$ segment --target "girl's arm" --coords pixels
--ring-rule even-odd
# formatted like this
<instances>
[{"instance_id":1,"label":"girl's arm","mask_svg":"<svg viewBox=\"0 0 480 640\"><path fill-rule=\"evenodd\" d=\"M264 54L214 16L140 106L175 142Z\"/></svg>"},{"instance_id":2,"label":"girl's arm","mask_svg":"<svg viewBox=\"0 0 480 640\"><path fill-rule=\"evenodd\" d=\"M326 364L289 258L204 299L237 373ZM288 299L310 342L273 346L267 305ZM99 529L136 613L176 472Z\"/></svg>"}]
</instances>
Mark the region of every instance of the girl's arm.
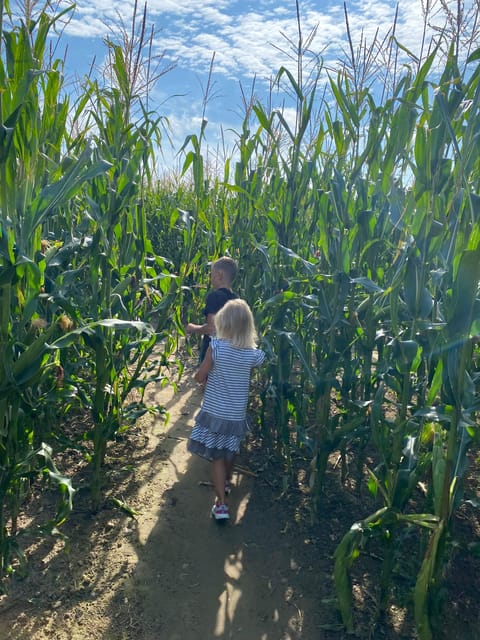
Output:
<instances>
[{"instance_id":1,"label":"girl's arm","mask_svg":"<svg viewBox=\"0 0 480 640\"><path fill-rule=\"evenodd\" d=\"M210 344L205 355L204 359L201 364L194 377L196 381L202 384L206 382L209 373L212 368L213 364L212 351Z\"/></svg>"}]
</instances>

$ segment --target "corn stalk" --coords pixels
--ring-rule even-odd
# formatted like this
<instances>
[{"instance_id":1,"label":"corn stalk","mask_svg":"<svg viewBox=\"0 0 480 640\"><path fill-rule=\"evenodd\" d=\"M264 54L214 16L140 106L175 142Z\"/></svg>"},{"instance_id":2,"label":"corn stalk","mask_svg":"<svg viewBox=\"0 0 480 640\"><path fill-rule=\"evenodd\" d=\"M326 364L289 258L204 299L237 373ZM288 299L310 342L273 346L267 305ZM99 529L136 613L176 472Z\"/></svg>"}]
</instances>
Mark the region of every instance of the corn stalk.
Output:
<instances>
[{"instance_id":1,"label":"corn stalk","mask_svg":"<svg viewBox=\"0 0 480 640\"><path fill-rule=\"evenodd\" d=\"M39 439L37 432L37 401L56 385L57 363L48 350L48 343L60 334L61 330L57 322L63 310L53 311L42 296L45 289L45 258L42 237L43 224L60 207L77 193L88 178L105 170L102 162L92 162L91 149L86 149L78 158L72 158L61 168L61 152L65 139L65 125L68 103L61 95L61 64L57 61L46 71L43 64L48 33L63 13L52 18L42 12L36 20L18 24L8 31L3 27L0 38L3 45L0 61L0 195L1 218L0 235L0 356L1 360L0 375L0 539L2 572L10 570L11 552L19 553L15 540L17 518L22 501L29 489L30 482L42 468L51 470L50 479L65 487L67 482L56 470L49 449ZM71 506L71 491L65 504Z\"/></svg>"}]
</instances>

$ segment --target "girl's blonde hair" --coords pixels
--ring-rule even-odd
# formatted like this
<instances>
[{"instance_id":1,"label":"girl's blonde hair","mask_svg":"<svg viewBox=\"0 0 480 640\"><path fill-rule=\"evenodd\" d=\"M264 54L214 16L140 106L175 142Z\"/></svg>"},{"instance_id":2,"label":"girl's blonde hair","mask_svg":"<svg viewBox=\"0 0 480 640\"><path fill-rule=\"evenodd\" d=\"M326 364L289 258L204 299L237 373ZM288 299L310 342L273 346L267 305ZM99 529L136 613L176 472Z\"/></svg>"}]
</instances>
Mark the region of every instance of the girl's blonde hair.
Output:
<instances>
[{"instance_id":1,"label":"girl's blonde hair","mask_svg":"<svg viewBox=\"0 0 480 640\"><path fill-rule=\"evenodd\" d=\"M255 348L258 338L251 309L245 301L241 299L231 299L219 310L214 319L217 337L230 340L232 346L239 348Z\"/></svg>"}]
</instances>

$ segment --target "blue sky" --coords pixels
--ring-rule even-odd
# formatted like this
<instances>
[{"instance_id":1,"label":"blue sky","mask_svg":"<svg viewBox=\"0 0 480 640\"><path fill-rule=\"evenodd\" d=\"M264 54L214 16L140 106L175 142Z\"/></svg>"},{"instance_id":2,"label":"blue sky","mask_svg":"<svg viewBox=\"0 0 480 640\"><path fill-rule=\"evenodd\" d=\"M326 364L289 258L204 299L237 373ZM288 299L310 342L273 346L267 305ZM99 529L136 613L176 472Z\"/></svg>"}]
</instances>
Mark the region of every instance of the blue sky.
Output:
<instances>
[{"instance_id":1,"label":"blue sky","mask_svg":"<svg viewBox=\"0 0 480 640\"><path fill-rule=\"evenodd\" d=\"M243 114L241 86L248 96L254 87L255 93L262 101L267 99L271 81L282 64L295 72L296 65L291 46L298 38L296 0L150 0L147 4L148 25L155 28L154 52L163 55L163 66L173 65L173 69L160 78L152 95L152 102L160 114L168 118L172 130L173 150L165 143L165 162L171 165L187 134L199 133L209 69L214 55L211 92L206 108L208 143L212 149L221 144L222 136L228 145L233 144L234 137L230 130L240 130ZM85 74L94 60L96 69L100 68L107 52L102 40L107 36L115 38L120 23L129 29L133 7L132 0L79 0L62 37L63 44L68 46L66 77ZM322 0L299 0L303 37L315 32L309 48L322 57L324 67L336 69L348 46L343 2L333 2ZM362 41L369 44L388 35L393 25L396 3L389 0L347 0L350 30L355 46ZM418 53L424 24L423 7L427 0L399 0L396 34L399 41L413 52ZM439 0L428 0L432 7L431 22L442 27L446 19ZM474 5L478 9L479 0L465 0L464 4L467 11ZM455 10L457 0L443 0ZM142 13L144 5L140 0L138 10Z\"/></svg>"}]
</instances>

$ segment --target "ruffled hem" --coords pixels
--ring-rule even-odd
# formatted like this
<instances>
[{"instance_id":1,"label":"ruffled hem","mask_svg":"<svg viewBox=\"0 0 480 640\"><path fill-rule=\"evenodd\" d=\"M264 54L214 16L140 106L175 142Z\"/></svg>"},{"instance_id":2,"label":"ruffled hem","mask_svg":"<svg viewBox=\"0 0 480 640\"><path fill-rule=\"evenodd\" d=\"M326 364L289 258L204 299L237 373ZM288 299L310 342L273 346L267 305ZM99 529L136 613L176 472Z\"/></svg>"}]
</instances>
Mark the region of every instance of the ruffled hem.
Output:
<instances>
[{"instance_id":1,"label":"ruffled hem","mask_svg":"<svg viewBox=\"0 0 480 640\"><path fill-rule=\"evenodd\" d=\"M210 448L195 440L190 439L187 444L187 448L190 453L197 455L209 461L216 460L216 459L233 460L238 452L227 449Z\"/></svg>"},{"instance_id":2,"label":"ruffled hem","mask_svg":"<svg viewBox=\"0 0 480 640\"><path fill-rule=\"evenodd\" d=\"M239 420L233 420L221 418L201 409L195 417L195 425L197 425L207 429L212 433L225 435L233 435L241 438L245 435L249 428L248 420L246 418Z\"/></svg>"}]
</instances>

